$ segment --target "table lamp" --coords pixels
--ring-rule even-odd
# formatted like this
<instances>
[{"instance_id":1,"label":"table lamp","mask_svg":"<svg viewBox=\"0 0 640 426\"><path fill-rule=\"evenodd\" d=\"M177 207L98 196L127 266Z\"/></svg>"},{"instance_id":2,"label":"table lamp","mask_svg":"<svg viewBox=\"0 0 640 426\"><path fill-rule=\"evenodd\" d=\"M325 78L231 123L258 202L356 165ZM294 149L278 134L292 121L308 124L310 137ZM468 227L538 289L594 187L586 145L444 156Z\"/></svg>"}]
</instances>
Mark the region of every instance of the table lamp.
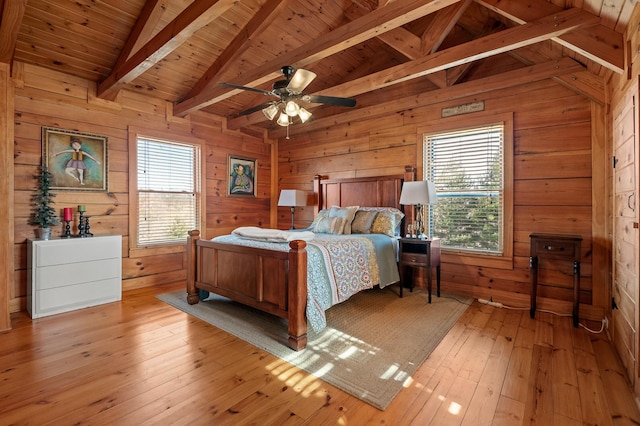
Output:
<instances>
[{"instance_id":1,"label":"table lamp","mask_svg":"<svg viewBox=\"0 0 640 426\"><path fill-rule=\"evenodd\" d=\"M416 228L415 232L417 238L423 238L423 219L422 204L437 204L437 196L435 186L433 182L425 180L421 181L416 181L404 182L402 187L400 199L400 204L405 205L414 205L416 210Z\"/></svg>"},{"instance_id":2,"label":"table lamp","mask_svg":"<svg viewBox=\"0 0 640 426\"><path fill-rule=\"evenodd\" d=\"M291 211L291 230L295 229L294 224L294 211L296 206L306 206L306 192L299 190L281 190L279 199L278 206L286 206L290 207Z\"/></svg>"}]
</instances>

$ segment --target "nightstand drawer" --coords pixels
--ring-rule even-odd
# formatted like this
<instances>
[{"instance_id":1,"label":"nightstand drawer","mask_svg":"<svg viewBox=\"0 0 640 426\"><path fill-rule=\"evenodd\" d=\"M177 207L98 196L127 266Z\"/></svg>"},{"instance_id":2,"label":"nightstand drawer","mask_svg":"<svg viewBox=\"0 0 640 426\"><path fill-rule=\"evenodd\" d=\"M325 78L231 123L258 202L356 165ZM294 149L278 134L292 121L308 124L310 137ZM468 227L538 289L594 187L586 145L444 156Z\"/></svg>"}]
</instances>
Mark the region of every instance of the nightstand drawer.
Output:
<instances>
[{"instance_id":1,"label":"nightstand drawer","mask_svg":"<svg viewBox=\"0 0 640 426\"><path fill-rule=\"evenodd\" d=\"M400 262L404 264L420 266L427 266L428 258L427 254L407 253L402 253L400 257Z\"/></svg>"},{"instance_id":2,"label":"nightstand drawer","mask_svg":"<svg viewBox=\"0 0 640 426\"><path fill-rule=\"evenodd\" d=\"M576 251L580 250L580 239L572 237L557 237L541 235L532 235L531 240L531 255L543 257L563 259L578 259L581 254Z\"/></svg>"}]
</instances>

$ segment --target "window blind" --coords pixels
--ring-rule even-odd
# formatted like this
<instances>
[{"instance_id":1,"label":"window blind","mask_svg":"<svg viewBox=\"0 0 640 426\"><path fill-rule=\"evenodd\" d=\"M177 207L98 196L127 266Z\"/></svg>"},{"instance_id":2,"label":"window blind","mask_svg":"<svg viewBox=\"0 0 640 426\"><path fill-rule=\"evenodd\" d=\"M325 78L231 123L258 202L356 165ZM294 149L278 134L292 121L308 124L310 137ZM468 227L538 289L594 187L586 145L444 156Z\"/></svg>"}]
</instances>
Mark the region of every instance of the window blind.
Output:
<instances>
[{"instance_id":1,"label":"window blind","mask_svg":"<svg viewBox=\"0 0 640 426\"><path fill-rule=\"evenodd\" d=\"M428 135L424 136L424 177L434 182L438 195L438 204L431 206L428 222L430 234L441 238L443 247L474 251L481 251L501 254L503 249L504 185L504 124L496 124L477 128Z\"/></svg>"},{"instance_id":2,"label":"window blind","mask_svg":"<svg viewBox=\"0 0 640 426\"><path fill-rule=\"evenodd\" d=\"M170 243L185 242L189 230L198 228L199 219L198 214L199 195L197 191L199 146L142 138L138 138L137 146L138 202L138 245L141 246Z\"/></svg>"}]
</instances>

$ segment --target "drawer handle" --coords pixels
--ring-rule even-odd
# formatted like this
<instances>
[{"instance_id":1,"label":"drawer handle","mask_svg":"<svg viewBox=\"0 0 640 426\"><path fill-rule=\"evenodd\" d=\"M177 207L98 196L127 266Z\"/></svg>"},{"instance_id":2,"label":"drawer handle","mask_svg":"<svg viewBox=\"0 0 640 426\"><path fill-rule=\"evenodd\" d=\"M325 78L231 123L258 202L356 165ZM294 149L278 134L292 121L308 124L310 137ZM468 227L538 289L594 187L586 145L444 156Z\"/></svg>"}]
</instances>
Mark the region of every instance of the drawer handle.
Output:
<instances>
[{"instance_id":1,"label":"drawer handle","mask_svg":"<svg viewBox=\"0 0 640 426\"><path fill-rule=\"evenodd\" d=\"M553 246L547 245L545 245L544 248L545 249L549 251L560 250L560 251L564 251L564 248L562 247L558 248Z\"/></svg>"}]
</instances>

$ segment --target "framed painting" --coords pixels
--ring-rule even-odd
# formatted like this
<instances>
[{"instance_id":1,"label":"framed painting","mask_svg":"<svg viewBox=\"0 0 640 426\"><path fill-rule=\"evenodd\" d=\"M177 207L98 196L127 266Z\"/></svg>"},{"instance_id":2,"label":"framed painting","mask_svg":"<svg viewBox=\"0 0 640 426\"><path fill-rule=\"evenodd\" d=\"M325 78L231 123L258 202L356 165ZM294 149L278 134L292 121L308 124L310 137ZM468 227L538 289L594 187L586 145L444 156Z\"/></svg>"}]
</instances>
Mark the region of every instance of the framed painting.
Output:
<instances>
[{"instance_id":1,"label":"framed painting","mask_svg":"<svg viewBox=\"0 0 640 426\"><path fill-rule=\"evenodd\" d=\"M227 196L249 197L255 197L256 189L257 160L253 159L240 158L232 155L228 155L228 175Z\"/></svg>"},{"instance_id":2,"label":"framed painting","mask_svg":"<svg viewBox=\"0 0 640 426\"><path fill-rule=\"evenodd\" d=\"M105 136L53 128L43 127L42 132L43 156L43 164L47 166L52 175L52 189L59 190L96 192L108 192L107 148L108 138Z\"/></svg>"}]
</instances>

